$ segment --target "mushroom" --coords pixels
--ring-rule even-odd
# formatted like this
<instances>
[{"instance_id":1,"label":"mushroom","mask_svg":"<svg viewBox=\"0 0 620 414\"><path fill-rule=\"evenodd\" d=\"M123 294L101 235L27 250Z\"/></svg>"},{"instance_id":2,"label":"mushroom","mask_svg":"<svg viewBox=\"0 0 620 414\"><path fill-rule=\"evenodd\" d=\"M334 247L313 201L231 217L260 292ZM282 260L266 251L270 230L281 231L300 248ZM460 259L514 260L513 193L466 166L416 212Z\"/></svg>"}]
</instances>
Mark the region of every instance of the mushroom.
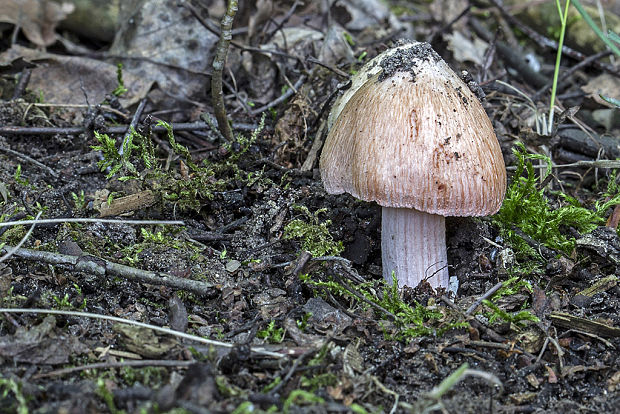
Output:
<instances>
[{"instance_id":1,"label":"mushroom","mask_svg":"<svg viewBox=\"0 0 620 414\"><path fill-rule=\"evenodd\" d=\"M499 210L506 190L506 172L501 150L490 121L478 98L427 43L414 42L400 45L381 54L366 65L353 80L354 90L334 106L333 124L326 139L320 161L321 176L327 193L335 194L348 193L364 201L374 201L382 206L382 234L381 239L383 276L391 284L393 271L400 286L416 286L423 280L427 280L433 288L448 287L449 278L445 237L445 216L480 216L493 214Z\"/></svg>"}]
</instances>

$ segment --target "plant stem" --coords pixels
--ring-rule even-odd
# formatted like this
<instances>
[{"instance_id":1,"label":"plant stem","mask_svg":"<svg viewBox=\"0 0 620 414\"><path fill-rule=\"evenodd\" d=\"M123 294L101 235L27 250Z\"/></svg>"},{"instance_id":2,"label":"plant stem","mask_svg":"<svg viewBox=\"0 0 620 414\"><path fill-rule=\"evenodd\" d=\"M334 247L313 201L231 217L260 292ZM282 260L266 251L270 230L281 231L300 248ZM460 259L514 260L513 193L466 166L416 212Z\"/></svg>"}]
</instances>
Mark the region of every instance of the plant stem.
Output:
<instances>
[{"instance_id":1,"label":"plant stem","mask_svg":"<svg viewBox=\"0 0 620 414\"><path fill-rule=\"evenodd\" d=\"M611 34L609 37L604 34L590 16L585 9L579 0L573 0L574 5L585 21L595 33L608 47L612 52L619 56L620 56L620 50L610 39L612 38Z\"/></svg>"},{"instance_id":2,"label":"plant stem","mask_svg":"<svg viewBox=\"0 0 620 414\"><path fill-rule=\"evenodd\" d=\"M553 128L554 106L555 98L556 96L558 79L564 39L565 35L567 19L568 9L570 5L570 0L567 0L565 6L564 13L562 13L560 1L556 0L556 4L558 8L558 14L560 15L561 25L560 37L558 43L558 47L553 80L551 97L550 102L549 115L546 134L549 134Z\"/></svg>"},{"instance_id":3,"label":"plant stem","mask_svg":"<svg viewBox=\"0 0 620 414\"><path fill-rule=\"evenodd\" d=\"M212 103L219 130L227 141L233 141L233 133L228 121L224 104L222 86L222 76L230 43L232 38L232 26L235 15L238 9L238 4L237 0L229 0L226 13L222 19L221 24L221 35L218 43L215 57L213 63L213 71L211 79L211 87Z\"/></svg>"}]
</instances>

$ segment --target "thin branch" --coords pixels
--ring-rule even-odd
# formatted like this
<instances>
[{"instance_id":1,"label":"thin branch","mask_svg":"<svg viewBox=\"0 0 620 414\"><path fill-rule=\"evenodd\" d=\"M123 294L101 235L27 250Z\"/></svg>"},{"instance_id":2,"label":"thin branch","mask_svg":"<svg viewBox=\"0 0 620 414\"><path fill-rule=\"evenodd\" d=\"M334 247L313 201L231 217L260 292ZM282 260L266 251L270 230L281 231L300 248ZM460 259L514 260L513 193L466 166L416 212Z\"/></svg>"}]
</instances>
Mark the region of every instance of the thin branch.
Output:
<instances>
[{"instance_id":1,"label":"thin branch","mask_svg":"<svg viewBox=\"0 0 620 414\"><path fill-rule=\"evenodd\" d=\"M143 270L109 261L101 258L90 255L73 256L50 252L21 248L16 248L14 255L23 259L37 261L52 264L68 266L72 271L93 274L102 278L121 277L130 281L170 287L176 289L185 290L203 296L207 295L214 289L214 285L209 283L179 277L163 272L155 272ZM0 251L10 251L14 247L5 245Z\"/></svg>"},{"instance_id":2,"label":"thin branch","mask_svg":"<svg viewBox=\"0 0 620 414\"><path fill-rule=\"evenodd\" d=\"M230 43L232 39L232 26L235 15L238 9L237 0L229 0L227 11L221 22L221 33L213 63L213 71L211 79L211 85L212 103L214 111L218 124L219 129L226 140L233 141L233 134L229 124L224 103L222 85L222 76Z\"/></svg>"},{"instance_id":3,"label":"thin branch","mask_svg":"<svg viewBox=\"0 0 620 414\"><path fill-rule=\"evenodd\" d=\"M235 344L212 340L178 331L149 324L117 317L92 313L86 312L69 311L63 310L13 308L0 308L0 313L23 313L46 314L72 316L106 320L136 326L153 330L159 332L205 344L219 347L232 348ZM259 347L250 347L251 351L257 354L278 358L282 358L286 356L285 354L269 351Z\"/></svg>"},{"instance_id":4,"label":"thin branch","mask_svg":"<svg viewBox=\"0 0 620 414\"><path fill-rule=\"evenodd\" d=\"M486 292L473 303L464 313L464 314L468 316L472 314L476 309L483 301L483 300L487 299L495 293L503 286L503 282L499 282Z\"/></svg>"},{"instance_id":5,"label":"thin branch","mask_svg":"<svg viewBox=\"0 0 620 414\"><path fill-rule=\"evenodd\" d=\"M302 85L306 78L303 74L292 87L294 88L289 88L286 92L276 99L269 103L263 106L253 110L249 113L252 115L257 115L279 104L295 94Z\"/></svg>"},{"instance_id":6,"label":"thin branch","mask_svg":"<svg viewBox=\"0 0 620 414\"><path fill-rule=\"evenodd\" d=\"M83 127L32 127L10 126L0 127L0 135L54 135L59 134L76 135L91 131L87 128ZM203 130L207 131L211 130L205 122L194 122L192 123L181 123L171 124L173 132L186 131L199 131ZM101 133L112 134L124 134L127 129L127 125L106 127L97 130ZM233 128L239 130L252 131L257 128L257 124L239 123L233 123ZM166 132L167 130L162 126L152 126L152 132Z\"/></svg>"},{"instance_id":7,"label":"thin branch","mask_svg":"<svg viewBox=\"0 0 620 414\"><path fill-rule=\"evenodd\" d=\"M0 151L6 152L10 154L28 162L44 170L54 178L58 178L60 176L56 172L49 167L34 159L26 155L8 148L4 147L0 147ZM2 133L0 130L0 134Z\"/></svg>"},{"instance_id":8,"label":"thin branch","mask_svg":"<svg viewBox=\"0 0 620 414\"><path fill-rule=\"evenodd\" d=\"M130 367L161 367L186 368L196 363L196 360L187 360L183 361L173 360L135 360L133 361L127 360L121 361L111 361L95 363L72 367L59 369L48 372L33 375L32 379L39 379L60 376L88 370L117 368Z\"/></svg>"},{"instance_id":9,"label":"thin branch","mask_svg":"<svg viewBox=\"0 0 620 414\"><path fill-rule=\"evenodd\" d=\"M540 34L523 23L508 12L499 0L489 0L500 12L505 19L511 24L515 26L531 39L537 43L541 47L557 50L559 46L557 42L546 37ZM562 49L562 53L574 59L581 61L587 58L587 56L563 44ZM596 60L591 63L596 67L606 71L616 76L619 76L620 72L611 65Z\"/></svg>"},{"instance_id":10,"label":"thin branch","mask_svg":"<svg viewBox=\"0 0 620 414\"><path fill-rule=\"evenodd\" d=\"M26 234L20 241L17 245L8 251L4 256L0 257L0 263L6 260L12 256L15 252L17 250L23 245L30 236L32 233L40 216L41 216L42 212L40 211L37 215L33 221L32 225Z\"/></svg>"},{"instance_id":11,"label":"thin branch","mask_svg":"<svg viewBox=\"0 0 620 414\"><path fill-rule=\"evenodd\" d=\"M119 155L123 155L126 146L129 140L134 132L137 125L147 103L147 99L143 98L140 102L131 121L129 126L128 126L119 149L118 150Z\"/></svg>"},{"instance_id":12,"label":"thin branch","mask_svg":"<svg viewBox=\"0 0 620 414\"><path fill-rule=\"evenodd\" d=\"M103 223L135 225L185 225L184 221L148 220L129 220L111 219L89 218L59 218L55 219L29 220L16 221L0 222L0 228L2 227L20 225L37 223L38 224L58 224L67 222L72 223Z\"/></svg>"}]
</instances>

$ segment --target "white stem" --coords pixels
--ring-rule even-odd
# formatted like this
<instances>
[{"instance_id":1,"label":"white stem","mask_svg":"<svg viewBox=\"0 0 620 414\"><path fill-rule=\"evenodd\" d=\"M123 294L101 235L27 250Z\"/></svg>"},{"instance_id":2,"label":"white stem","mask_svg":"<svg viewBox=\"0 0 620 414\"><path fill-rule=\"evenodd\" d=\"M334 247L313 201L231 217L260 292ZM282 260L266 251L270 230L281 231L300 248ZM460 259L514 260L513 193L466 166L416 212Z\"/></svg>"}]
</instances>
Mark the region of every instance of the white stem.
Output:
<instances>
[{"instance_id":1,"label":"white stem","mask_svg":"<svg viewBox=\"0 0 620 414\"><path fill-rule=\"evenodd\" d=\"M382 254L383 276L391 285L392 281L392 272L395 272L400 287L407 285L411 287L417 286L425 278L433 288L442 287L447 288L449 283L445 237L445 220L443 216L425 213L412 209L382 207Z\"/></svg>"}]
</instances>

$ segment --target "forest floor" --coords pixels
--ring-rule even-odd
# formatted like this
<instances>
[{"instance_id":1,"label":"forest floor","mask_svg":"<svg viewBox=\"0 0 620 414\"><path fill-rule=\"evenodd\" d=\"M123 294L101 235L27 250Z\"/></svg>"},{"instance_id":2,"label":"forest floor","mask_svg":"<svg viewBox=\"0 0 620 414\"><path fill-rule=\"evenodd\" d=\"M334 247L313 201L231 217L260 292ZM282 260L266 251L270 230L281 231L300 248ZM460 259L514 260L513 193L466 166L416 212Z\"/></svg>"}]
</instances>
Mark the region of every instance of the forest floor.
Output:
<instances>
[{"instance_id":1,"label":"forest floor","mask_svg":"<svg viewBox=\"0 0 620 414\"><path fill-rule=\"evenodd\" d=\"M45 51L26 49L29 40L19 35L12 44L9 29L0 40L0 210L3 221L55 219L59 222L0 226L4 253L12 252L0 265L0 413L20 412L357 413L399 412L502 413L620 413L620 256L615 161L620 155L618 110L597 97L613 93L615 86L604 86L594 94L590 85L617 85L620 70L609 62L608 52L563 55L555 129L545 132L536 128L547 112L556 51L538 38L526 36L533 17L520 15L522 27L491 2L469 7L467 2L395 2L355 30L352 2L340 2L328 12L316 4L287 1L271 6L271 19L263 17L267 2L241 2L224 77L225 103L235 136L232 142L222 139L213 120L199 115L213 112L209 94L165 89L163 80L142 89L152 67L141 74L134 59L116 74L115 59L108 59L105 102L92 98L86 107L63 107L50 102L54 87L69 89L83 100L97 84L62 58L87 58L56 44ZM446 219L449 271L455 285L435 292L427 283L399 290L381 281L381 206L346 195L326 194L317 163L326 133L327 107L347 79L329 68L349 74L404 36L427 41L458 72L466 68L487 94L483 104L496 131L508 171L508 193L502 210L494 217ZM323 53L336 25L348 26L350 43ZM208 89L208 75L174 67L177 73ZM286 28L291 42L268 42ZM178 13L185 19L197 19L189 10L168 5ZM101 42L82 37L83 48L101 47ZM276 54L258 50L264 44L276 45ZM71 218L91 218L91 222L67 222Z\"/></svg>"}]
</instances>

